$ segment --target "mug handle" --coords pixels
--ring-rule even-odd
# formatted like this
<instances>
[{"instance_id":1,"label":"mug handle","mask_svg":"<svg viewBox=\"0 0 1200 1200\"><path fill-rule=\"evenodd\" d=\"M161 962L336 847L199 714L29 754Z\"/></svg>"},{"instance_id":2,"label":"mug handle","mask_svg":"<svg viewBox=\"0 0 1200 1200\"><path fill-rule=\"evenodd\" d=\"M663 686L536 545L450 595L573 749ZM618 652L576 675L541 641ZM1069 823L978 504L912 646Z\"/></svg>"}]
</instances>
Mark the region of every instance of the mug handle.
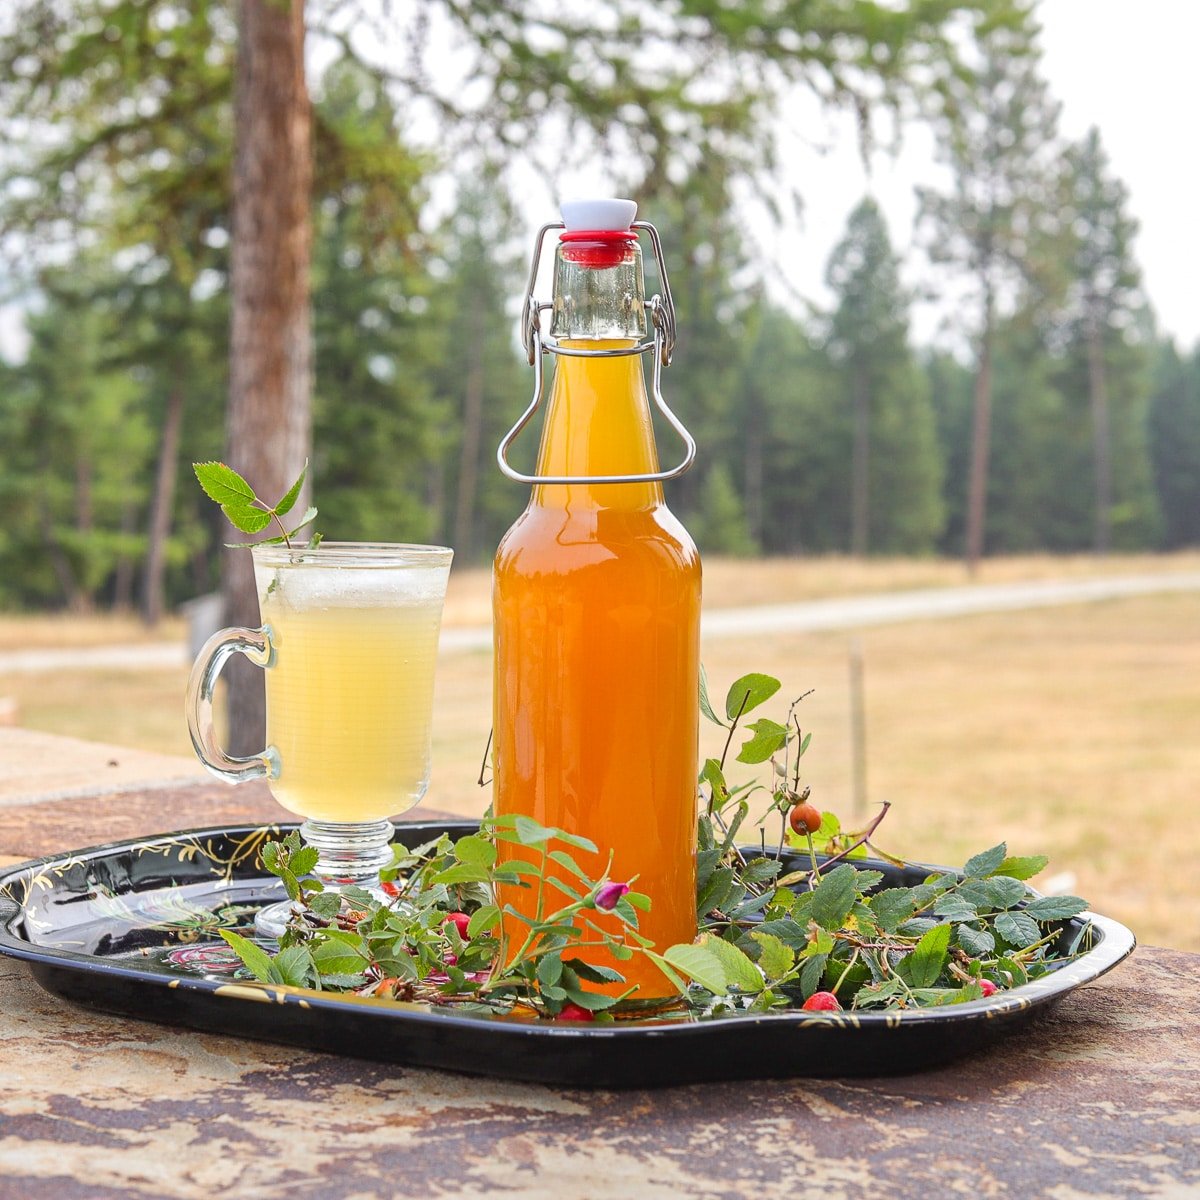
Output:
<instances>
[{"instance_id":1,"label":"mug handle","mask_svg":"<svg viewBox=\"0 0 1200 1200\"><path fill-rule=\"evenodd\" d=\"M186 710L190 737L197 756L205 767L218 778L234 784L260 778L277 778L279 773L279 756L275 747L269 746L260 754L244 757L230 755L218 744L212 716L213 695L218 677L225 664L234 653L242 653L257 665L268 669L275 658L268 625L258 629L235 627L219 630L206 642L192 668L187 687Z\"/></svg>"}]
</instances>

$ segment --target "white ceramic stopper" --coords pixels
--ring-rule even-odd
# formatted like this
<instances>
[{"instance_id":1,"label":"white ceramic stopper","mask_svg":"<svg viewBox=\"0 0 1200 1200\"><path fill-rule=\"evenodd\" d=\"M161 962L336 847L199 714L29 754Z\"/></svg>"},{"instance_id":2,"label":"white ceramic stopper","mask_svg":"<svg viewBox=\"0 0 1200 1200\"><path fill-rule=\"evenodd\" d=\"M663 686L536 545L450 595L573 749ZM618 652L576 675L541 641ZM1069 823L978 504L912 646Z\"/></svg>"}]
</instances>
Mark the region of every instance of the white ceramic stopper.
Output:
<instances>
[{"instance_id":1,"label":"white ceramic stopper","mask_svg":"<svg viewBox=\"0 0 1200 1200\"><path fill-rule=\"evenodd\" d=\"M611 198L607 199L582 199L564 200L561 204L561 215L567 231L621 231L629 229L636 216L637 202L627 199Z\"/></svg>"}]
</instances>

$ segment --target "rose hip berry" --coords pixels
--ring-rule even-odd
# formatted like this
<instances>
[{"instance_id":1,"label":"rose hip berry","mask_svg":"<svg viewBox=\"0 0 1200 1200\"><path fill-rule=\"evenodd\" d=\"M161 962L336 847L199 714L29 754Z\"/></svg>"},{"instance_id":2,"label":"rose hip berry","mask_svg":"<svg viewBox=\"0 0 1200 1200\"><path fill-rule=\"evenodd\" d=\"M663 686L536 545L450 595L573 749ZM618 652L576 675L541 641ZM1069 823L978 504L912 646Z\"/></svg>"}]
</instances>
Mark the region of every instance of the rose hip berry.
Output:
<instances>
[{"instance_id":1,"label":"rose hip berry","mask_svg":"<svg viewBox=\"0 0 1200 1200\"><path fill-rule=\"evenodd\" d=\"M389 897L394 898L400 894L400 888L394 881L382 881L379 888Z\"/></svg>"},{"instance_id":2,"label":"rose hip berry","mask_svg":"<svg viewBox=\"0 0 1200 1200\"><path fill-rule=\"evenodd\" d=\"M792 808L789 815L789 822L792 829L797 835L811 834L817 832L821 824L822 814L815 806L809 803L799 803Z\"/></svg>"},{"instance_id":3,"label":"rose hip berry","mask_svg":"<svg viewBox=\"0 0 1200 1200\"><path fill-rule=\"evenodd\" d=\"M590 1022L594 1020L594 1013L574 1003L569 1002L563 1007L556 1019L583 1022Z\"/></svg>"},{"instance_id":4,"label":"rose hip berry","mask_svg":"<svg viewBox=\"0 0 1200 1200\"><path fill-rule=\"evenodd\" d=\"M452 912L447 915L444 920L443 924L452 924L456 927L459 934L463 940L467 940L468 936L468 927L470 920L468 914L461 912Z\"/></svg>"},{"instance_id":5,"label":"rose hip berry","mask_svg":"<svg viewBox=\"0 0 1200 1200\"><path fill-rule=\"evenodd\" d=\"M842 1007L836 996L832 993L827 991L821 991L815 993L804 1002L801 1007L803 1011L828 1011L832 1012L841 1011Z\"/></svg>"},{"instance_id":6,"label":"rose hip berry","mask_svg":"<svg viewBox=\"0 0 1200 1200\"><path fill-rule=\"evenodd\" d=\"M997 985L988 979L979 979L979 984L984 998L990 997L998 991Z\"/></svg>"}]
</instances>

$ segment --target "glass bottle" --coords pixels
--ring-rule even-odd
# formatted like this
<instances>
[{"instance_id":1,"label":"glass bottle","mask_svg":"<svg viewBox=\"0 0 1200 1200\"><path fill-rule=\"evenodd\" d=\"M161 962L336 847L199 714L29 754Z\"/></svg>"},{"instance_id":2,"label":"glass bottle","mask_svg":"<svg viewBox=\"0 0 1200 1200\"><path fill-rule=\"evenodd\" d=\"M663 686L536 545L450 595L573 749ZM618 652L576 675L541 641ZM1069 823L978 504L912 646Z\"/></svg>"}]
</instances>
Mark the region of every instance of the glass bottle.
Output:
<instances>
[{"instance_id":1,"label":"glass bottle","mask_svg":"<svg viewBox=\"0 0 1200 1200\"><path fill-rule=\"evenodd\" d=\"M565 230L556 249L551 337L544 347L555 354L556 364L534 477L509 469L504 453L521 424L501 444L501 464L511 476L534 484L528 506L502 540L494 565L494 812L524 815L593 840L599 853L575 855L594 878L604 874L651 896L652 909L640 917L640 930L661 950L696 937L695 877L701 567L695 544L664 502L662 482L690 465L695 445L662 401L657 382L675 334L669 289L646 304L637 230L653 227L632 224L636 206L625 200L564 205ZM654 351L654 399L689 445L687 460L672 472L660 472L640 354ZM638 1001L658 1001L675 991L655 965L641 953L623 962L598 949L580 956L620 971ZM532 305L526 331L538 376L531 413L539 402L542 341L538 319L545 305ZM530 916L536 903L533 891L512 887L502 899ZM648 309L653 317L655 340L646 342ZM522 926L509 918L514 937Z\"/></svg>"}]
</instances>

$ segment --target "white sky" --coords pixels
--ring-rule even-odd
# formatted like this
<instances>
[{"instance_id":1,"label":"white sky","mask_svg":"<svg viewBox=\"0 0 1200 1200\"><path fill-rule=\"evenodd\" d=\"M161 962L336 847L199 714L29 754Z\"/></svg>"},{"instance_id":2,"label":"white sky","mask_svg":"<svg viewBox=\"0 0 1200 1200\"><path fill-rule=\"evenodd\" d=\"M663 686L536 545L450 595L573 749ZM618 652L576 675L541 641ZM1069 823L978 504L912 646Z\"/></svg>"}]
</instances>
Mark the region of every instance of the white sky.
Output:
<instances>
[{"instance_id":1,"label":"white sky","mask_svg":"<svg viewBox=\"0 0 1200 1200\"><path fill-rule=\"evenodd\" d=\"M1147 292L1163 330L1188 347L1200 341L1200 232L1196 124L1200 111L1200 72L1194 60L1200 40L1200 0L1042 0L1039 11L1043 26L1044 70L1052 92L1062 105L1062 134L1075 139L1097 124L1113 170L1130 187L1130 209L1142 226L1135 248ZM775 257L780 275L801 298L822 306L829 301L823 282L825 263L853 206L870 189L886 213L897 249L906 250L912 241L915 183L938 183L943 169L935 163L931 134L919 125L907 128L899 157L876 153L869 177L861 164L854 128L848 117L831 118L803 101L788 110L794 133L789 181L803 194L805 207L801 223L761 232L760 245ZM523 206L532 228L554 216L554 188L531 178ZM0 352L11 356L23 350L18 311L0 309ZM560 181L564 192L608 194L612 185L599 170ZM935 337L946 308L924 305L917 310L913 329L918 342ZM907 261L907 281L917 284L926 274L915 254Z\"/></svg>"},{"instance_id":2,"label":"white sky","mask_svg":"<svg viewBox=\"0 0 1200 1200\"><path fill-rule=\"evenodd\" d=\"M1075 141L1093 124L1099 127L1112 170L1130 188L1130 211L1142 226L1134 248L1160 328L1188 347L1200 340L1200 234L1196 124L1200 114L1200 72L1194 59L1200 40L1200 0L1042 0L1038 13L1043 26L1044 70L1052 95L1062 104L1061 134ZM842 233L850 211L869 190L885 212L896 248L906 255L906 281L914 286L931 279L918 253L910 254L915 213L914 185L943 183L946 170L935 161L932 133L916 124L904 129L900 154L875 153L869 176L862 163L853 121L846 115L831 117L803 98L789 107L789 183L799 189L805 205L801 220L778 229L759 224L759 247L772 256L789 289L819 307L830 302L823 280L826 261ZM914 336L921 343L937 337L947 306L923 304L915 311ZM607 193L612 184L600 170L580 173L563 184L572 194ZM553 217L553 192L534 187L527 203L531 227Z\"/></svg>"}]
</instances>

